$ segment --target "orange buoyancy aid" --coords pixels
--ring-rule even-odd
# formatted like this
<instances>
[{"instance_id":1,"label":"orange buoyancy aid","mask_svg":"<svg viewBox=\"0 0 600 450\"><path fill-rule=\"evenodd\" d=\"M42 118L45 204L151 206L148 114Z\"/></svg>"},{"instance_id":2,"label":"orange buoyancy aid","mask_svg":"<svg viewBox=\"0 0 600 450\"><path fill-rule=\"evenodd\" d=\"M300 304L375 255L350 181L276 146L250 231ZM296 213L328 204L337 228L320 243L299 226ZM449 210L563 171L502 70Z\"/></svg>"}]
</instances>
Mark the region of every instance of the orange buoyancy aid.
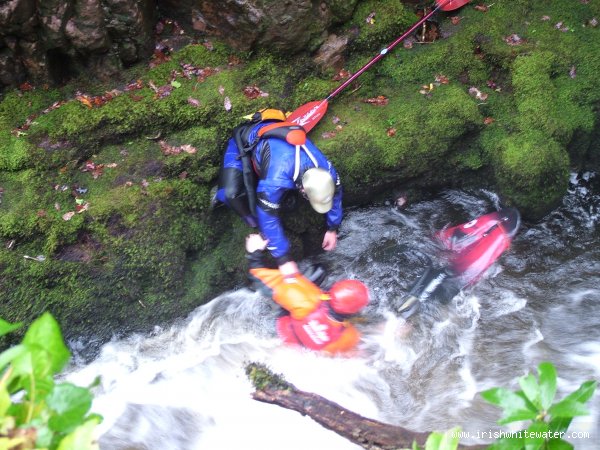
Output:
<instances>
[{"instance_id":1,"label":"orange buoyancy aid","mask_svg":"<svg viewBox=\"0 0 600 450\"><path fill-rule=\"evenodd\" d=\"M251 268L250 274L272 290L271 296L276 303L289 312L294 319L302 319L310 313L317 309L321 302L329 298L320 288L301 274L297 274L291 277L284 277L278 269L258 268Z\"/></svg>"}]
</instances>

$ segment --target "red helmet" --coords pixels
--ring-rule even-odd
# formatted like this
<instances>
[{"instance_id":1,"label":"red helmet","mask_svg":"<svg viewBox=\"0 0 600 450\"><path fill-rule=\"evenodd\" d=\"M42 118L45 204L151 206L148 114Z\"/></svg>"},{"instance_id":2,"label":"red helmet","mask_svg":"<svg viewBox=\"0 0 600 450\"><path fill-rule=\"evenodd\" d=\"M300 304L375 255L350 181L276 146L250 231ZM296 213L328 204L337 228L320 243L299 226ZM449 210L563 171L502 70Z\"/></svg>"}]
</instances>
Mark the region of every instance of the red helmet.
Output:
<instances>
[{"instance_id":1,"label":"red helmet","mask_svg":"<svg viewBox=\"0 0 600 450\"><path fill-rule=\"evenodd\" d=\"M361 282L357 280L343 280L335 283L331 288L329 292L330 298L331 296L330 305L334 311L341 314L352 314L356 313L361 309L368 304L369 296L367 287Z\"/></svg>"}]
</instances>

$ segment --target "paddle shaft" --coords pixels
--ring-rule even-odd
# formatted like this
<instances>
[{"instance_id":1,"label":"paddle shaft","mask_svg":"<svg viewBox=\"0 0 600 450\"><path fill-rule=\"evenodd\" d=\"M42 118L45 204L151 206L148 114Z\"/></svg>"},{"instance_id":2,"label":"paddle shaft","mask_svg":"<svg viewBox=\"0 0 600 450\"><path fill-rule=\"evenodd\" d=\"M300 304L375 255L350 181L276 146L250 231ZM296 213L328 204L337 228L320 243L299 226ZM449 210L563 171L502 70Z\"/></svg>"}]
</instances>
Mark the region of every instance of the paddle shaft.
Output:
<instances>
[{"instance_id":1,"label":"paddle shaft","mask_svg":"<svg viewBox=\"0 0 600 450\"><path fill-rule=\"evenodd\" d=\"M436 7L432 11L425 15L408 30L385 48L381 50L379 54L372 59L364 66L344 82L337 88L329 94L323 102L327 102L337 95L373 65L381 59L391 50L419 27L439 10L454 0L445 0L438 3Z\"/></svg>"}]
</instances>

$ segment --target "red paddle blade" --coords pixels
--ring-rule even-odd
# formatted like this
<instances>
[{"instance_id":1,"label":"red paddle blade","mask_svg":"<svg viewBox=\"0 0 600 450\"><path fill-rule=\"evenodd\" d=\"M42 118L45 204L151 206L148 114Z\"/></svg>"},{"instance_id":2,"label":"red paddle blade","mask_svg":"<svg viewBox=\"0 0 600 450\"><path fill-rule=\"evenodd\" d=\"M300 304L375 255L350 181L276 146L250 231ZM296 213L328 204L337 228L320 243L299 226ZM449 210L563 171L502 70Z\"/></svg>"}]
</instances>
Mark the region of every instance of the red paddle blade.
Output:
<instances>
[{"instance_id":1,"label":"red paddle blade","mask_svg":"<svg viewBox=\"0 0 600 450\"><path fill-rule=\"evenodd\" d=\"M327 110L328 104L327 100L322 100L318 101L312 101L301 106L291 113L287 118L287 122L292 122L303 127L307 133L314 127L325 114Z\"/></svg>"},{"instance_id":2,"label":"red paddle blade","mask_svg":"<svg viewBox=\"0 0 600 450\"><path fill-rule=\"evenodd\" d=\"M463 6L468 3L469 3L470 0L436 0L436 4L440 7L441 10L446 11L451 11L455 9L457 9Z\"/></svg>"}]
</instances>

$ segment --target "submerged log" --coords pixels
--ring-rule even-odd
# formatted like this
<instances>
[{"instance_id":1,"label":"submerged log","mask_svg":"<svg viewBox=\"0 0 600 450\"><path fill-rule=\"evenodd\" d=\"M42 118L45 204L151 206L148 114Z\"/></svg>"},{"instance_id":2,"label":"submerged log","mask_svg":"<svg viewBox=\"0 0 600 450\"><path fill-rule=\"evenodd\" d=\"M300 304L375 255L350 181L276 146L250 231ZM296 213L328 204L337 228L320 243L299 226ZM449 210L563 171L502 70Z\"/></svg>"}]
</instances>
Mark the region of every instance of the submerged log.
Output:
<instances>
[{"instance_id":1,"label":"submerged log","mask_svg":"<svg viewBox=\"0 0 600 450\"><path fill-rule=\"evenodd\" d=\"M369 419L351 411L317 394L301 391L280 376L273 373L263 365L256 363L251 363L246 366L246 372L256 389L252 396L255 400L284 407L308 416L326 428L335 432L356 444L368 450L391 450L413 448L413 441L423 447L430 433L424 432L414 432L404 428ZM486 448L488 446L469 446L459 445L458 448L473 450Z\"/></svg>"}]
</instances>

